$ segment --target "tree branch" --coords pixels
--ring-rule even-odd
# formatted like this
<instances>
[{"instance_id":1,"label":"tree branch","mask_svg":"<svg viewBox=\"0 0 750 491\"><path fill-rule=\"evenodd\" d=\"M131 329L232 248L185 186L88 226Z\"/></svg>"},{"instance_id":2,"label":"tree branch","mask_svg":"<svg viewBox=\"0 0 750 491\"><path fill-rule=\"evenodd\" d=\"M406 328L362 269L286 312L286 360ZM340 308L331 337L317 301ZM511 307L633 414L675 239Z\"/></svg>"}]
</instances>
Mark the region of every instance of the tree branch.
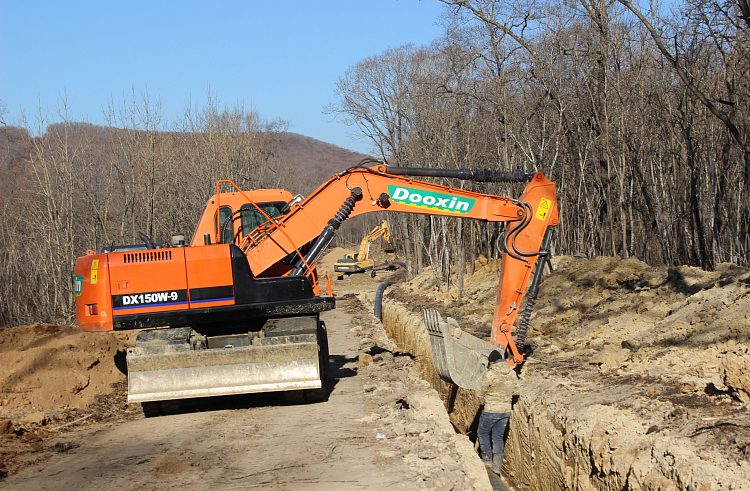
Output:
<instances>
[{"instance_id":1,"label":"tree branch","mask_svg":"<svg viewBox=\"0 0 750 491\"><path fill-rule=\"evenodd\" d=\"M729 131L733 139L746 151L750 151L750 145L742 137L737 127L726 113L718 108L696 85L686 71L679 59L677 52L673 53L669 51L656 29L642 13L628 0L617 0L634 14L648 31L660 51L673 67L680 78L690 92L716 117L724 124ZM746 0L738 0L743 3Z\"/></svg>"}]
</instances>

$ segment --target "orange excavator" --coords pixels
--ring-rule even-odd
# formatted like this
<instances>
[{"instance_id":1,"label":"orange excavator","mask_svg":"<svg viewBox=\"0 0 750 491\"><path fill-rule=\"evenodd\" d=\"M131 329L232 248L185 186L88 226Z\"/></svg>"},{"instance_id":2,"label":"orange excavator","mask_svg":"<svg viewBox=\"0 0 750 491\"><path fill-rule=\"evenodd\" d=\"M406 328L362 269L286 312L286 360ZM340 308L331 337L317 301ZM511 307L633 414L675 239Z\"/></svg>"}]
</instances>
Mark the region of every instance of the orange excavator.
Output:
<instances>
[{"instance_id":1,"label":"orange excavator","mask_svg":"<svg viewBox=\"0 0 750 491\"><path fill-rule=\"evenodd\" d=\"M197 397L282 390L296 400L324 399L328 364L327 332L319 314L336 306L329 279L321 286L315 264L348 217L378 211L440 215L507 223L499 286L490 343L462 333L454 319L443 320L437 312L425 310L424 317L432 344L436 367L443 378L465 387L474 387L490 352L498 349L518 364L524 360L511 334L528 283L533 276L519 336L526 327L558 217L555 185L543 175L483 170L397 167L369 159L331 178L305 199L283 190L242 190L230 181L217 182L217 193L209 199L188 246L181 234L173 234L171 245L157 244L141 233L142 244L110 245L76 259L75 280L77 322L84 331L142 329L127 354L129 402L141 402L147 415L162 414L165 402ZM415 179L415 177L455 178L480 182L527 182L519 199L479 193Z\"/></svg>"}]
</instances>

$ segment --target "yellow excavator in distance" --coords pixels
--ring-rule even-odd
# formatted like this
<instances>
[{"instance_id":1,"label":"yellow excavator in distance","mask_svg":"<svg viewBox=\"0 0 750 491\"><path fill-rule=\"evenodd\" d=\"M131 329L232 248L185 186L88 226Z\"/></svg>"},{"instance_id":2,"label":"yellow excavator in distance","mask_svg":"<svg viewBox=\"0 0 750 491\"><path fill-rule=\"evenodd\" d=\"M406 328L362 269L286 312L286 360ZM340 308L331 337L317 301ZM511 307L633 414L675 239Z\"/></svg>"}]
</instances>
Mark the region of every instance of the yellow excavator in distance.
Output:
<instances>
[{"instance_id":1,"label":"yellow excavator in distance","mask_svg":"<svg viewBox=\"0 0 750 491\"><path fill-rule=\"evenodd\" d=\"M347 274L358 273L368 271L374 271L374 264L369 257L370 245L382 235L387 245L385 249L385 253L394 253L391 243L390 231L387 220L382 220L382 223L370 232L362 239L358 253L345 255L345 257L337 261L334 266L334 271L338 273Z\"/></svg>"}]
</instances>

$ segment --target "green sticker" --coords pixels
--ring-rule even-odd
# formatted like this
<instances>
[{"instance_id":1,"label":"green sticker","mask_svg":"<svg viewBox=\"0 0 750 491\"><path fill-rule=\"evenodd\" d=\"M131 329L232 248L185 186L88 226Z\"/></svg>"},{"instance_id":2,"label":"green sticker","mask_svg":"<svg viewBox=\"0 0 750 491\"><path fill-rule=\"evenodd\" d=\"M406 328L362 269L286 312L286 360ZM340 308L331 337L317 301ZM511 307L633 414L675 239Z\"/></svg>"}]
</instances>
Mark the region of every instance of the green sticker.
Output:
<instances>
[{"instance_id":1,"label":"green sticker","mask_svg":"<svg viewBox=\"0 0 750 491\"><path fill-rule=\"evenodd\" d=\"M409 206L431 210L451 213L462 214L468 213L473 207L475 203L474 199L447 194L432 192L411 188L389 185L389 193L394 202Z\"/></svg>"},{"instance_id":2,"label":"green sticker","mask_svg":"<svg viewBox=\"0 0 750 491\"><path fill-rule=\"evenodd\" d=\"M81 295L84 278L84 276L82 275L75 275L74 278L74 287L76 297Z\"/></svg>"}]
</instances>

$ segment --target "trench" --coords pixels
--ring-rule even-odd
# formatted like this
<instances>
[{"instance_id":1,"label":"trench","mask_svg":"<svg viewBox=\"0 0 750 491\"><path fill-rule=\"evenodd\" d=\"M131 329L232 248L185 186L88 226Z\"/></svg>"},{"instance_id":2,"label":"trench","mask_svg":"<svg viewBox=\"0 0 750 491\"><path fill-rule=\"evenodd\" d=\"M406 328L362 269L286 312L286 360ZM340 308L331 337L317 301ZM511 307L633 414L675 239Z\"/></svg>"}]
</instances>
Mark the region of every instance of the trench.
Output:
<instances>
[{"instance_id":1,"label":"trench","mask_svg":"<svg viewBox=\"0 0 750 491\"><path fill-rule=\"evenodd\" d=\"M653 288L607 290L610 286L595 287L581 275L595 273L596 285L609 283L611 275L630 274L632 262L604 259L579 263L566 274L549 276L542 286L551 291L551 300L537 307L532 349L520 370L521 394L514 403L505 450L504 478L509 485L521 491L542 490L673 490L750 489L750 436L750 405L732 392L747 379L729 378L730 364L750 351L742 344L747 331L747 285L728 281L688 295L670 283L667 271L643 270L664 282ZM477 278L468 279L476 288L459 306L444 292L434 292L429 276L395 287L382 301L380 318L385 332L401 351L413 355L421 378L431 384L441 398L453 427L475 443L479 404L474 393L443 382L434 371L430 341L422 319L421 307L437 308L445 316L452 311L467 332L482 326L495 292L478 287L495 272L488 269ZM376 293L362 294L359 299L373 306ZM605 276L600 272L602 263L613 267ZM692 329L692 342L685 342L685 329ZM642 305L658 306L664 309L642 310Z\"/></svg>"},{"instance_id":2,"label":"trench","mask_svg":"<svg viewBox=\"0 0 750 491\"><path fill-rule=\"evenodd\" d=\"M635 484L632 465L634 457L633 447L618 448L607 439L612 437L606 431L601 442L596 441L596 432L591 433L572 427L564 401L551 402L544 394L555 400L547 384L559 384L560 380L533 379L528 391L524 390L514 405L505 450L505 460L502 479L512 489L525 490L622 489ZM430 383L440 396L448 412L450 420L458 432L468 435L472 442L476 442L476 434L480 405L473 391L459 388L440 379L434 370L429 338L420 315L393 299L384 299L381 309L383 328L400 349L413 355L422 378ZM600 442L603 448L598 456L592 456L592 450ZM374 295L362 294L363 300L373 305Z\"/></svg>"},{"instance_id":3,"label":"trench","mask_svg":"<svg viewBox=\"0 0 750 491\"><path fill-rule=\"evenodd\" d=\"M417 367L421 378L427 381L438 393L446 408L450 421L458 432L468 436L476 445L476 434L481 406L473 392L445 382L437 374L434 369L429 339L420 316L410 311L400 303L390 300L383 300L380 306L381 321L386 332L390 339L395 342L401 351L409 353L415 357ZM506 491L510 488L515 488L513 480L506 476L500 477L488 469L488 473L493 489ZM375 296L364 294L365 300L371 304L375 303Z\"/></svg>"}]
</instances>

